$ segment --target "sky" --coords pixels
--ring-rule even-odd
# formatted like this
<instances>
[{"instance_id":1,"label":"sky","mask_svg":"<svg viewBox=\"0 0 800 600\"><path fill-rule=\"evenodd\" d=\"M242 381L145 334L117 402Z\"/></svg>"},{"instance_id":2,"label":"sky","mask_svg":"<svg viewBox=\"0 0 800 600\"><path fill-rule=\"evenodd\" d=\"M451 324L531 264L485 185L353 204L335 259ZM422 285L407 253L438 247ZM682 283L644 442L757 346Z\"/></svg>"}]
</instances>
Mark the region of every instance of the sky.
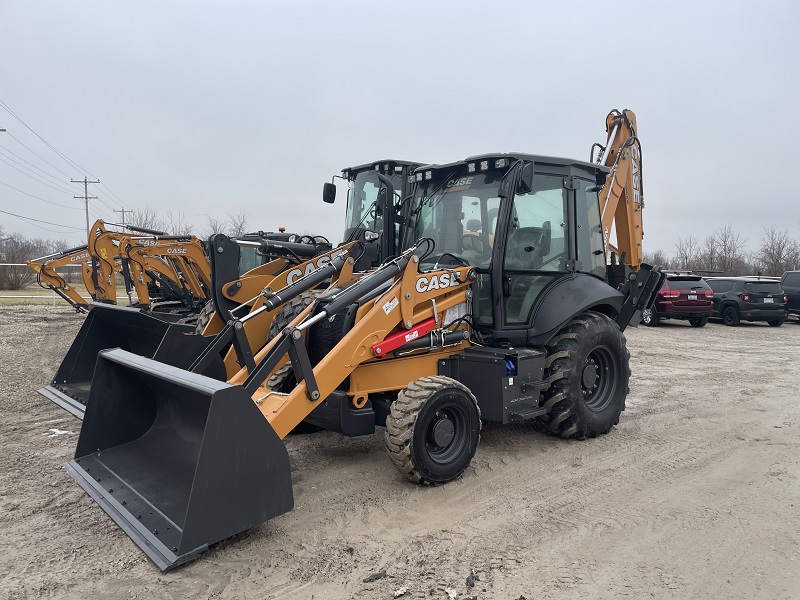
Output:
<instances>
[{"instance_id":1,"label":"sky","mask_svg":"<svg viewBox=\"0 0 800 600\"><path fill-rule=\"evenodd\" d=\"M756 250L766 227L774 226L800 238L798 194L792 182L800 131L800 4L789 1L742 2L738 0L655 3L503 1L309 2L140 0L136 2L0 0L0 129L0 218L6 232L86 243L81 186L69 179L100 179L90 188L90 217L114 221L122 208L181 211L201 231L209 219L245 210L251 230L308 232L341 241L346 197L342 187L334 206L321 203L322 185L343 168L387 158L446 164L480 153L515 151L588 160L592 142L605 142L605 115L613 108L635 111L642 148L645 253L660 249L672 254L678 237L705 237L728 223ZM47 222L24 221L6 212Z\"/></svg>"}]
</instances>

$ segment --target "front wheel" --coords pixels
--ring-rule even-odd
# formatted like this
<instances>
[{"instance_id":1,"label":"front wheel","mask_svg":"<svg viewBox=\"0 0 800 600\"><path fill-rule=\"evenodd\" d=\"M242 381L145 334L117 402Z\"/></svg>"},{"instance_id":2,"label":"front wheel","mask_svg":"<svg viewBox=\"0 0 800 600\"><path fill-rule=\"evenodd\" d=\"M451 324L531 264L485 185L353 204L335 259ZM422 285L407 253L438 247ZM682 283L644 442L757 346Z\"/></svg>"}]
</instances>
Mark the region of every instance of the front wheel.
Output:
<instances>
[{"instance_id":1,"label":"front wheel","mask_svg":"<svg viewBox=\"0 0 800 600\"><path fill-rule=\"evenodd\" d=\"M740 321L740 317L738 309L735 306L731 305L724 309L722 315L723 323L728 326L735 326L739 325Z\"/></svg>"},{"instance_id":2,"label":"front wheel","mask_svg":"<svg viewBox=\"0 0 800 600\"><path fill-rule=\"evenodd\" d=\"M451 378L440 376L432 376L419 379L400 392L386 419L385 443L392 462L405 477L416 483L441 484L458 478L469 465L476 451L481 429L480 411L475 397L466 386Z\"/></svg>"},{"instance_id":3,"label":"front wheel","mask_svg":"<svg viewBox=\"0 0 800 600\"><path fill-rule=\"evenodd\" d=\"M547 356L545 378L551 385L542 395L541 405L549 411L539 419L549 434L565 438L583 439L607 433L618 423L620 414L624 410L630 376L629 357L625 339L618 326L609 317L596 313L588 312L573 319L547 344Z\"/></svg>"},{"instance_id":4,"label":"front wheel","mask_svg":"<svg viewBox=\"0 0 800 600\"><path fill-rule=\"evenodd\" d=\"M708 316L703 318L699 318L691 319L689 321L691 326L694 327L703 327L707 324L708 320Z\"/></svg>"},{"instance_id":5,"label":"front wheel","mask_svg":"<svg viewBox=\"0 0 800 600\"><path fill-rule=\"evenodd\" d=\"M786 321L783 319L776 319L774 320L770 320L769 319L768 324L773 327L780 327Z\"/></svg>"}]
</instances>

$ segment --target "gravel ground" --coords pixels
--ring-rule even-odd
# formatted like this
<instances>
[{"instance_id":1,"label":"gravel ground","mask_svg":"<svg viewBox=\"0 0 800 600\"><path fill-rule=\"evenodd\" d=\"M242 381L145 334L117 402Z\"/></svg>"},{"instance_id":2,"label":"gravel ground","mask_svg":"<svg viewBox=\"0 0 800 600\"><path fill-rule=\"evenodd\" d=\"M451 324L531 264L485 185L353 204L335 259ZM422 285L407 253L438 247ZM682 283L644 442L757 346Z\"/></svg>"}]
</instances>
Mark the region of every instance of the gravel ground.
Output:
<instances>
[{"instance_id":1,"label":"gravel ground","mask_svg":"<svg viewBox=\"0 0 800 600\"><path fill-rule=\"evenodd\" d=\"M214 547L199 560L163 575L61 469L73 454L80 423L35 392L51 378L83 319L63 308L2 306L0 310L0 433L3 445L0 462L0 598L72 597L138 599L199 597L228 598L392 598L405 588L404 598L510 599L575 598L800 598L800 367L800 326L796 320L776 329L760 323L731 328L712 323L700 330L681 323L627 331L634 373L626 411L611 434L585 442L554 440L523 426L485 426L475 460L462 478L442 487L417 487L402 480L385 455L381 434L350 440L327 432L286 438L292 465L296 509Z\"/></svg>"}]
</instances>

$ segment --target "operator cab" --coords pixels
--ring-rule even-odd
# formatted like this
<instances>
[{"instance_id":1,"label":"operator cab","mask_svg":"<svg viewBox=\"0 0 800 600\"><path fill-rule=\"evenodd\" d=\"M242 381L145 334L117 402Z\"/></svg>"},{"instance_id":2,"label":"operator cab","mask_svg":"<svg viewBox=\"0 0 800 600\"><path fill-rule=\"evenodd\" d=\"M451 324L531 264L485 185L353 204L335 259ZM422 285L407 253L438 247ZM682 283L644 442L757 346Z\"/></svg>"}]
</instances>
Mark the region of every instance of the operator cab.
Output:
<instances>
[{"instance_id":1,"label":"operator cab","mask_svg":"<svg viewBox=\"0 0 800 600\"><path fill-rule=\"evenodd\" d=\"M402 236L401 227L403 200L409 196L412 185L409 181L409 176L422 163L394 160L383 160L347 168L342 171L342 178L348 182L348 198L343 243L354 241L365 242L364 253L356 265L356 270L361 271L374 267L398 252L398 244ZM328 203L333 203L335 199L336 189L332 183L326 183L323 192L323 200Z\"/></svg>"},{"instance_id":2,"label":"operator cab","mask_svg":"<svg viewBox=\"0 0 800 600\"><path fill-rule=\"evenodd\" d=\"M408 209L408 223L402 245L406 249L422 238L431 240L429 247L421 245L421 270L468 264L475 267L477 278L473 288L474 327L500 345L528 343L547 332L551 319L543 318L547 298L565 296L559 302L569 303L571 296L580 294L579 286L562 284L578 277L595 280L598 285L588 284L607 300L606 263L598 198L598 176L608 172L604 167L572 160L521 154L488 154L445 165L429 165L416 169L410 179L415 185ZM559 324L565 320L560 312Z\"/></svg>"}]
</instances>

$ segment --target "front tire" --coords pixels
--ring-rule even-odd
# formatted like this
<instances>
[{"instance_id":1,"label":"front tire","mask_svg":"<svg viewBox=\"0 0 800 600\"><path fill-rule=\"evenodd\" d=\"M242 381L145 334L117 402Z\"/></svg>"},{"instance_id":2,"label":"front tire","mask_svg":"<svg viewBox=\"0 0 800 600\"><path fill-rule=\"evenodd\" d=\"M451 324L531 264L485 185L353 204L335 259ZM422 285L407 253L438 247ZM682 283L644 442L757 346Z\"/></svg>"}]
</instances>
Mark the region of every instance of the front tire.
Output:
<instances>
[{"instance_id":1,"label":"front tire","mask_svg":"<svg viewBox=\"0 0 800 600\"><path fill-rule=\"evenodd\" d=\"M689 321L691 326L694 327L698 328L703 327L707 324L709 318L705 317L704 318L690 319Z\"/></svg>"},{"instance_id":2,"label":"front tire","mask_svg":"<svg viewBox=\"0 0 800 600\"><path fill-rule=\"evenodd\" d=\"M565 438L582 439L608 433L619 421L620 414L624 410L630 377L629 356L624 336L616 324L605 315L589 312L572 319L547 345L547 356L545 372L545 380L550 382L550 387L542 394L541 405L549 411L539 419L549 434Z\"/></svg>"},{"instance_id":3,"label":"front tire","mask_svg":"<svg viewBox=\"0 0 800 600\"><path fill-rule=\"evenodd\" d=\"M724 309L722 315L723 323L728 326L738 326L740 322L740 317L739 312L736 306L730 305Z\"/></svg>"},{"instance_id":4,"label":"front tire","mask_svg":"<svg viewBox=\"0 0 800 600\"><path fill-rule=\"evenodd\" d=\"M476 451L481 429L480 412L476 399L467 387L452 378L431 375L410 383L408 387L400 392L386 419L385 444L393 463L401 474L414 483L440 484L451 481L460 476L469 465Z\"/></svg>"},{"instance_id":5,"label":"front tire","mask_svg":"<svg viewBox=\"0 0 800 600\"><path fill-rule=\"evenodd\" d=\"M769 319L768 324L773 327L780 327L786 321L783 319L776 319L774 320L770 320Z\"/></svg>"}]
</instances>

